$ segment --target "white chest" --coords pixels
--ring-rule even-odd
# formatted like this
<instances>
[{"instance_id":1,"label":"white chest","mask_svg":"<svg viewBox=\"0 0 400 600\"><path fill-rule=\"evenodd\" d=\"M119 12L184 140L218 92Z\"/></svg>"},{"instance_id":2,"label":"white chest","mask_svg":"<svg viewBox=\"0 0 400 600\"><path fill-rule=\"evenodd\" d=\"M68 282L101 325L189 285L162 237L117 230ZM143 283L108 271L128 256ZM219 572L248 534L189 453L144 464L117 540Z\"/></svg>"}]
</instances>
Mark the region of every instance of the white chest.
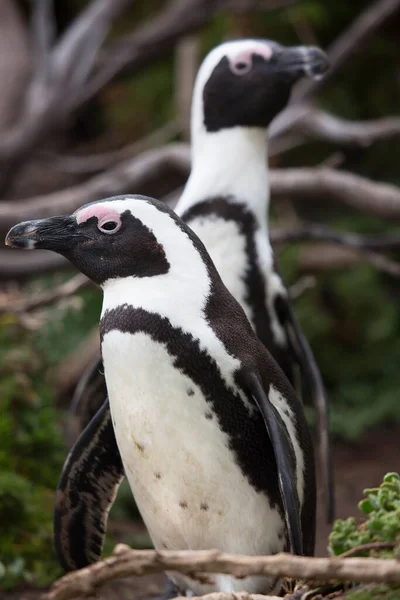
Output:
<instances>
[{"instance_id":1,"label":"white chest","mask_svg":"<svg viewBox=\"0 0 400 600\"><path fill-rule=\"evenodd\" d=\"M247 301L248 290L246 284L246 274L249 268L248 257L246 251L246 238L240 230L238 224L232 220L226 220L215 215L207 215L207 217L198 217L190 221L189 224L192 229L204 243L226 287L238 302L240 303L253 327L253 312Z\"/></svg>"},{"instance_id":2,"label":"white chest","mask_svg":"<svg viewBox=\"0 0 400 600\"><path fill-rule=\"evenodd\" d=\"M255 491L239 469L228 446L229 440L219 427L216 416L198 386L174 366L174 357L169 354L164 344L156 342L143 333L130 334L112 331L105 335L102 346L103 358L111 409L117 441L128 479L136 501L156 548L161 549L195 549L218 548L226 552L257 554L276 552L283 549L282 522L277 510L272 509L266 496ZM267 590L271 582L261 578L238 581L226 576L217 576L213 586L188 581L185 577L173 576L179 585L193 589L199 595L213 590L232 591L246 589L251 592Z\"/></svg>"}]
</instances>

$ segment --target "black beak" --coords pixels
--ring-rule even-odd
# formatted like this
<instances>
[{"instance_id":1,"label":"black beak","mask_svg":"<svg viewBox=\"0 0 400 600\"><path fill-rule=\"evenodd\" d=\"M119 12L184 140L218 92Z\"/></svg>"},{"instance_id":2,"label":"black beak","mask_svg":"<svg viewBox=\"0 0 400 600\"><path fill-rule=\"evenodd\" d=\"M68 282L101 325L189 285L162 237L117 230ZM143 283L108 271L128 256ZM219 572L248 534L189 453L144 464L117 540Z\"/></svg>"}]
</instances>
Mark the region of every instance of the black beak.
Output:
<instances>
[{"instance_id":1,"label":"black beak","mask_svg":"<svg viewBox=\"0 0 400 600\"><path fill-rule=\"evenodd\" d=\"M311 46L300 46L294 47L282 48L281 52L278 53L277 60L279 68L298 76L308 75L314 78L319 78L328 70L330 65L327 55L319 48Z\"/></svg>"},{"instance_id":2,"label":"black beak","mask_svg":"<svg viewBox=\"0 0 400 600\"><path fill-rule=\"evenodd\" d=\"M46 219L27 221L18 224L11 228L5 239L5 244L10 247L30 250L35 249L47 249L62 253L69 248L77 226L75 219L69 216L60 216Z\"/></svg>"}]
</instances>

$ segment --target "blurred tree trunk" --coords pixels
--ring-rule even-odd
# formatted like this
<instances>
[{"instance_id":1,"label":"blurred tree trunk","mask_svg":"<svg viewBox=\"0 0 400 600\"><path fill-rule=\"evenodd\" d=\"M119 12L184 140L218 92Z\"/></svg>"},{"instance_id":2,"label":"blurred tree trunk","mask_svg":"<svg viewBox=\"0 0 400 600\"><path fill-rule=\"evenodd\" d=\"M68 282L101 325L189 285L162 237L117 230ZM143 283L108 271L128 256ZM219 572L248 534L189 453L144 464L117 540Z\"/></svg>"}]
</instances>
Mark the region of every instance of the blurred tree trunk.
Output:
<instances>
[{"instance_id":1,"label":"blurred tree trunk","mask_svg":"<svg viewBox=\"0 0 400 600\"><path fill-rule=\"evenodd\" d=\"M16 119L20 107L23 100L25 86L31 67L30 37L28 29L14 0L0 0L0 79L1 83L0 106L0 132L8 129Z\"/></svg>"}]
</instances>

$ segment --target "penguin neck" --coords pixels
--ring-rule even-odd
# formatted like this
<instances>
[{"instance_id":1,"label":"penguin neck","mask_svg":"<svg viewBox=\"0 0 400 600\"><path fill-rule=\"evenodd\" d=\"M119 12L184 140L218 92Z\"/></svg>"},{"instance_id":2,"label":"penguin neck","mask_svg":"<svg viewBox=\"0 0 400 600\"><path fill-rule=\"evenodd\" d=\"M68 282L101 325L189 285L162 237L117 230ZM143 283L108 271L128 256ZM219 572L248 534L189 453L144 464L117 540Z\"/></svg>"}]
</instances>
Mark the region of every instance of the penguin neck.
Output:
<instances>
[{"instance_id":1,"label":"penguin neck","mask_svg":"<svg viewBox=\"0 0 400 600\"><path fill-rule=\"evenodd\" d=\"M265 129L259 128L236 127L208 133L202 125L201 127L192 127L192 166L191 173L177 208L177 212L181 214L193 205L210 197L223 196L229 196L234 201L245 203L248 209L252 211L261 226L267 227L267 223L269 203L269 190L267 156L267 141Z\"/></svg>"}]
</instances>

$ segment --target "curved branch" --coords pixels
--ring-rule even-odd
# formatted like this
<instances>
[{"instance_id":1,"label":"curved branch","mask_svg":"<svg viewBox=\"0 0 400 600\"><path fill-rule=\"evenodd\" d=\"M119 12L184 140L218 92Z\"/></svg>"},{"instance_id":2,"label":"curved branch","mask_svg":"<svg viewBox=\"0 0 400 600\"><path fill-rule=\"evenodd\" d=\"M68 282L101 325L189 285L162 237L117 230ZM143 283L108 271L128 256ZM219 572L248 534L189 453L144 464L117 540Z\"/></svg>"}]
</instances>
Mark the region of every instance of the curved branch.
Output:
<instances>
[{"instance_id":1,"label":"curved branch","mask_svg":"<svg viewBox=\"0 0 400 600\"><path fill-rule=\"evenodd\" d=\"M307 99L314 93L322 88L339 69L348 58L361 47L364 42L375 32L393 15L400 9L400 0L377 0L366 8L338 37L328 48L327 52L331 67L320 81L310 80L301 82L294 91L290 105L278 115L271 125L270 130L271 137L277 137L289 130L298 118L297 105Z\"/></svg>"},{"instance_id":2,"label":"curved branch","mask_svg":"<svg viewBox=\"0 0 400 600\"><path fill-rule=\"evenodd\" d=\"M400 190L395 186L387 183L375 182L366 178L343 171L338 171L324 167L316 168L298 168L279 170L270 169L270 179L271 193L273 197L289 196L294 199L299 197L306 198L324 197L325 200L338 201L350 207L365 213L389 219L400 219Z\"/></svg>"},{"instance_id":3,"label":"curved branch","mask_svg":"<svg viewBox=\"0 0 400 600\"><path fill-rule=\"evenodd\" d=\"M287 229L281 228L272 229L270 233L270 240L274 244L290 243L308 241L320 241L332 243L360 249L385 250L400 249L400 234L393 234L368 236L352 233L335 231L319 225L307 224L302 224L300 227Z\"/></svg>"},{"instance_id":4,"label":"curved branch","mask_svg":"<svg viewBox=\"0 0 400 600\"><path fill-rule=\"evenodd\" d=\"M188 176L190 168L190 153L188 145L179 143L146 152L131 160L126 161L99 175L94 176L83 183L55 193L23 200L7 201L0 204L0 234L4 234L18 221L41 218L58 214L72 213L84 203L108 196L141 191L166 173L176 170L184 177ZM276 199L283 196L294 198L322 198L332 201L338 201L362 212L388 219L400 219L400 189L393 185L373 181L357 175L324 167L315 168L271 169L269 175L272 199Z\"/></svg>"},{"instance_id":5,"label":"curved branch","mask_svg":"<svg viewBox=\"0 0 400 600\"><path fill-rule=\"evenodd\" d=\"M366 147L380 141L400 138L400 116L391 116L379 119L366 121L354 121L343 119L337 116L319 109L313 106L300 105L293 108L293 121L290 130L290 135L298 135L343 146L354 145ZM282 143L282 139L276 139L272 141L272 148L277 144ZM304 139L300 139L300 143L304 143ZM299 145L298 139L295 145Z\"/></svg>"},{"instance_id":6,"label":"curved branch","mask_svg":"<svg viewBox=\"0 0 400 600\"><path fill-rule=\"evenodd\" d=\"M241 578L252 575L298 578L304 580L328 581L333 580L368 583L400 583L400 562L395 560L385 560L370 558L320 558L295 556L282 553L270 556L246 556L221 553L215 550L193 551L167 551L159 552L152 550L137 551L121 545L116 547L114 556L85 568L68 574L56 582L47 594L42 595L42 600L67 600L84 595L95 595L98 588L108 581L134 575L144 575L170 570L197 576L203 573L212 573L229 574Z\"/></svg>"}]
</instances>

